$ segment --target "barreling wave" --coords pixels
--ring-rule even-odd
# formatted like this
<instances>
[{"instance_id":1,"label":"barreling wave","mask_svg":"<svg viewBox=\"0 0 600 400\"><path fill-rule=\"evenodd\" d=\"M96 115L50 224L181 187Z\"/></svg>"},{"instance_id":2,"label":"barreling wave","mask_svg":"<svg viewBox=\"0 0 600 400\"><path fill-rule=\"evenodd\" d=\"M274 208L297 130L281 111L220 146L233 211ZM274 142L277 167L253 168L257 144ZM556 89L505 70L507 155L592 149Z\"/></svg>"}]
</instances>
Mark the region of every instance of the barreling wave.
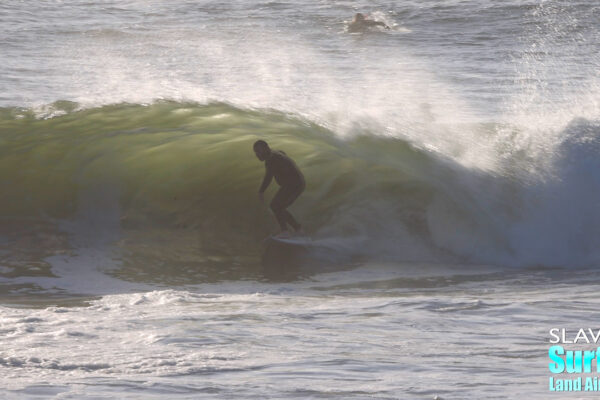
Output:
<instances>
[{"instance_id":1,"label":"barreling wave","mask_svg":"<svg viewBox=\"0 0 600 400\"><path fill-rule=\"evenodd\" d=\"M307 191L291 209L315 238L330 241L338 251L350 256L408 261L452 261L505 264L547 264L592 263L599 260L591 241L598 239L598 125L586 120L572 123L557 164L562 166L554 183L525 184L514 176L516 158L497 174L468 169L439 154L420 149L402 139L378 136L366 132L342 139L327 129L299 117L269 110L243 110L224 103L204 104L163 101L147 105L120 104L80 110L76 103L58 102L42 110L8 108L0 109L0 171L3 262L1 272L5 277L53 273L44 260L53 255L101 246L110 246L113 274L129 279L168 282L249 277L260 268L261 241L276 228L272 217L256 196L264 169L251 150L253 142L260 138L294 157L307 178ZM552 217L564 212L569 212L569 221L557 220L553 227ZM576 243L562 228L582 232ZM576 211L583 207L588 214L581 216ZM572 198L582 203L574 208ZM588 199L596 194L596 204Z\"/></svg>"}]
</instances>

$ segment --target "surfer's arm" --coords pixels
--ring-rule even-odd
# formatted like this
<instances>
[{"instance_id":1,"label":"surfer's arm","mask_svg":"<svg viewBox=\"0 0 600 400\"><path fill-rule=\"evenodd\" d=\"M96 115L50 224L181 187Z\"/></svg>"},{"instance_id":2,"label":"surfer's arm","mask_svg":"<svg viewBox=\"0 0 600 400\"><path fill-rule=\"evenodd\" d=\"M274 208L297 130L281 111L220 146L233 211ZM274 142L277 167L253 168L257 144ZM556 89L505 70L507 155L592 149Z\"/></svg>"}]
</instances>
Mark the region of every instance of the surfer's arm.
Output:
<instances>
[{"instance_id":1,"label":"surfer's arm","mask_svg":"<svg viewBox=\"0 0 600 400\"><path fill-rule=\"evenodd\" d=\"M273 176L272 171L267 166L265 169L265 174L261 185L259 189L259 195L262 195L267 188L270 184L272 180Z\"/></svg>"}]
</instances>

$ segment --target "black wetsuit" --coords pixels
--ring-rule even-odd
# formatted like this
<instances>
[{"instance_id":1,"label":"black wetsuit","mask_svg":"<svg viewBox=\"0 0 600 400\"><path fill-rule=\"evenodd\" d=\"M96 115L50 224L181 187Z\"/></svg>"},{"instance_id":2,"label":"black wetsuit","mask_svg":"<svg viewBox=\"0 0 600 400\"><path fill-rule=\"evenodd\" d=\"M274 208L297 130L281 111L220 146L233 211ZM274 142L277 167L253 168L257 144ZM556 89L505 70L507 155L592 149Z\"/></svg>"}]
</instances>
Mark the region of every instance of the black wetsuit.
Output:
<instances>
[{"instance_id":1,"label":"black wetsuit","mask_svg":"<svg viewBox=\"0 0 600 400\"><path fill-rule=\"evenodd\" d=\"M287 230L287 224L291 225L296 231L300 229L300 225L286 209L292 204L305 189L305 181L303 175L293 160L286 155L283 151L273 150L269 156L265 161L265 176L258 192L263 193L270 184L273 177L281 187L271 201L270 205L280 226L283 231Z\"/></svg>"}]
</instances>

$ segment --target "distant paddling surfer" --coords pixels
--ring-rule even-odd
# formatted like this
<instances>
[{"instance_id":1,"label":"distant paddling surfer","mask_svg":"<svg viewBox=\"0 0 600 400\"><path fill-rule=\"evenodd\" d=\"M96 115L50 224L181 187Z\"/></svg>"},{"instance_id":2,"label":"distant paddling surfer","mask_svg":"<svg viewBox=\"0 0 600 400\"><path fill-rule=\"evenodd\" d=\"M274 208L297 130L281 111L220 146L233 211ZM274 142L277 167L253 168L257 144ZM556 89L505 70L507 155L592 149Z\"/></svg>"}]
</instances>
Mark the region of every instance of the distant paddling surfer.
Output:
<instances>
[{"instance_id":1,"label":"distant paddling surfer","mask_svg":"<svg viewBox=\"0 0 600 400\"><path fill-rule=\"evenodd\" d=\"M305 181L303 175L293 160L282 151L278 150L272 150L264 140L259 140L254 143L253 148L258 159L265 162L265 175L259 190L259 199L264 203L264 193L274 177L280 188L271 201L270 206L280 226L281 232L275 237L282 238L286 238L291 236L287 227L288 223L296 232L301 232L301 226L294 218L290 212L286 210L299 196L305 190Z\"/></svg>"},{"instance_id":2,"label":"distant paddling surfer","mask_svg":"<svg viewBox=\"0 0 600 400\"><path fill-rule=\"evenodd\" d=\"M356 13L354 18L352 22L348 26L348 32L353 33L362 32L368 29L366 28L377 26L381 26L387 29L391 28L383 22L369 19L366 18L364 14L360 13Z\"/></svg>"}]
</instances>

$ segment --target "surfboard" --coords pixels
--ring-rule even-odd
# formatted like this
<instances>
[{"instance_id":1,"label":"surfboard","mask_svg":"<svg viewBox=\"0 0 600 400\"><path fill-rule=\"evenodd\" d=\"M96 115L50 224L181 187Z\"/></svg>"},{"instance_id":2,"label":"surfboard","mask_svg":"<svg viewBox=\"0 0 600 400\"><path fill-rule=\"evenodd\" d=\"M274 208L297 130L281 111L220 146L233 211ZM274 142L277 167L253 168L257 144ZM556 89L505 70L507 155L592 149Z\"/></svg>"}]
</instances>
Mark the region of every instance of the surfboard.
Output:
<instances>
[{"instance_id":1,"label":"surfboard","mask_svg":"<svg viewBox=\"0 0 600 400\"><path fill-rule=\"evenodd\" d=\"M289 245L305 247L310 246L314 243L311 238L307 236L301 236L286 238L282 238L271 236L264 240L270 242L280 243Z\"/></svg>"},{"instance_id":2,"label":"surfboard","mask_svg":"<svg viewBox=\"0 0 600 400\"><path fill-rule=\"evenodd\" d=\"M306 236L296 236L288 238L280 238L271 236L264 239L264 248L262 256L263 273L270 279L286 279L299 276L330 271L335 271L347 268L352 260L352 254L344 246L340 247L340 240L335 238L310 237Z\"/></svg>"},{"instance_id":3,"label":"surfboard","mask_svg":"<svg viewBox=\"0 0 600 400\"><path fill-rule=\"evenodd\" d=\"M316 268L316 263L312 261L310 255L315 249L312 244L313 242L311 238L302 236L298 236L287 238L281 238L270 236L264 239L264 249L262 257L262 262L266 276L275 279L286 279L290 277L296 277L298 274L305 273L304 268L309 267Z\"/></svg>"}]
</instances>

